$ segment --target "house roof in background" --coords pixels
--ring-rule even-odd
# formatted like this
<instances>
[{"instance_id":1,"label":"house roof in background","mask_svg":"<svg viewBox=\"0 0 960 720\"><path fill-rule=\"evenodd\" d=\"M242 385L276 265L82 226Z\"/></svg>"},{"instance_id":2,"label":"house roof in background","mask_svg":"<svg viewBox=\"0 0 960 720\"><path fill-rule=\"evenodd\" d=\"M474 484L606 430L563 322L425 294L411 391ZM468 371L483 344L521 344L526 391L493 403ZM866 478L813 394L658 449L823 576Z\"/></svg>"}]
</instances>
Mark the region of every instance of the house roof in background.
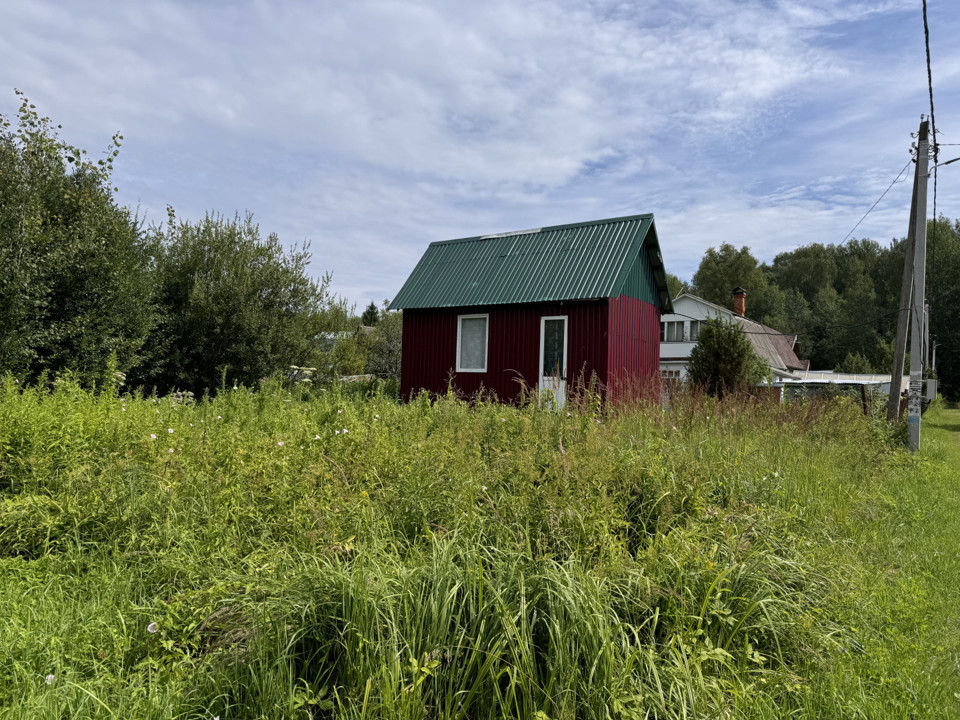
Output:
<instances>
[{"instance_id":1,"label":"house roof in background","mask_svg":"<svg viewBox=\"0 0 960 720\"><path fill-rule=\"evenodd\" d=\"M742 326L755 352L775 371L786 373L809 369L809 360L801 360L795 351L797 335L782 333L760 323L738 315L728 308L717 305L692 294L684 292L678 295L675 302L685 297L699 304L705 305L716 312L718 316L731 319Z\"/></svg>"},{"instance_id":2,"label":"house roof in background","mask_svg":"<svg viewBox=\"0 0 960 720\"><path fill-rule=\"evenodd\" d=\"M673 310L652 213L639 215L437 242L431 244L391 304L391 309L454 307L607 298L624 294L631 270L639 257L649 263L655 284L654 293L663 312Z\"/></svg>"},{"instance_id":3,"label":"house roof in background","mask_svg":"<svg viewBox=\"0 0 960 720\"><path fill-rule=\"evenodd\" d=\"M797 355L795 349L797 336L784 334L760 323L735 315L735 321L739 323L748 335L755 352L767 362L771 368L788 371L805 370L809 369L809 361L801 360Z\"/></svg>"}]
</instances>

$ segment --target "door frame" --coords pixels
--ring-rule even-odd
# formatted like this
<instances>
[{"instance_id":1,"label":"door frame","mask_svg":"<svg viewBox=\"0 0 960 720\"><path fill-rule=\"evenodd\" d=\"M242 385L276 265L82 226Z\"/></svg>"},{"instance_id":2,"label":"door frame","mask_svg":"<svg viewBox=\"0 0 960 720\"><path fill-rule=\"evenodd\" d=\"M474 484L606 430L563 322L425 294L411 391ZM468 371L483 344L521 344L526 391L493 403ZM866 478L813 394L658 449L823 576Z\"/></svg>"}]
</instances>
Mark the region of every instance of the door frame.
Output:
<instances>
[{"instance_id":1,"label":"door frame","mask_svg":"<svg viewBox=\"0 0 960 720\"><path fill-rule=\"evenodd\" d=\"M557 377L550 375L544 376L544 367L545 331L546 320L563 320L564 325L563 348L563 365L562 369L563 375L559 379L565 382L568 370L567 362L568 348L569 324L568 314L560 316L542 316L540 324L540 341L538 359L538 365L539 387L542 388L544 377Z\"/></svg>"}]
</instances>

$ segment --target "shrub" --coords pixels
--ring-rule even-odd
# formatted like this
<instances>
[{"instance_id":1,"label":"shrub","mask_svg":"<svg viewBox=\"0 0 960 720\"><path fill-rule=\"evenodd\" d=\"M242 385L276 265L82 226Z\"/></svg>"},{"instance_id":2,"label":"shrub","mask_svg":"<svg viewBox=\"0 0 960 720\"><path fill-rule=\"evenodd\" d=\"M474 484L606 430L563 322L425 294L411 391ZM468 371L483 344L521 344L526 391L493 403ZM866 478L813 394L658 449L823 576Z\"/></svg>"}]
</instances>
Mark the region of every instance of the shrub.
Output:
<instances>
[{"instance_id":1,"label":"shrub","mask_svg":"<svg viewBox=\"0 0 960 720\"><path fill-rule=\"evenodd\" d=\"M306 246L285 250L274 233L263 239L251 215L231 219L209 214L197 223L177 220L171 208L165 230L154 228L150 237L156 248L156 299L160 323L147 344L148 365L132 380L165 393L174 389L190 390L197 394L217 388L224 376L229 382L250 385L290 366L317 366L319 359L316 338L325 328L324 308L332 302L327 292L329 276L318 283L306 274L310 256Z\"/></svg>"},{"instance_id":2,"label":"shrub","mask_svg":"<svg viewBox=\"0 0 960 720\"><path fill-rule=\"evenodd\" d=\"M690 382L705 389L709 394L722 397L725 393L744 389L761 382L768 369L766 365L754 352L749 340L739 325L719 319L710 319L701 325L698 342L691 352L688 376Z\"/></svg>"}]
</instances>

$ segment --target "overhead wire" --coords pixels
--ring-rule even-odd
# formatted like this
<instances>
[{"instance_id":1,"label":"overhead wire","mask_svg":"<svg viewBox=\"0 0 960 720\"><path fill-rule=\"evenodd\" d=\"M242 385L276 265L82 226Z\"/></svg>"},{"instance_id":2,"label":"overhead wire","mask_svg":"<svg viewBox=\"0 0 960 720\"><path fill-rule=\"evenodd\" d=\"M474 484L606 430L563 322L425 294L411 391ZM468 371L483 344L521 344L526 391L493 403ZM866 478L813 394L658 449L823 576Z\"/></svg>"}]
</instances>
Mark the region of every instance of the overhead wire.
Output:
<instances>
[{"instance_id":1,"label":"overhead wire","mask_svg":"<svg viewBox=\"0 0 960 720\"><path fill-rule=\"evenodd\" d=\"M927 15L927 0L923 0L922 5L924 29L927 74L930 108L930 119L934 166L933 170L934 178L934 189L933 212L934 221L936 219L937 179L937 165L939 152L935 122L932 76L929 34L929 27Z\"/></svg>"},{"instance_id":2,"label":"overhead wire","mask_svg":"<svg viewBox=\"0 0 960 720\"><path fill-rule=\"evenodd\" d=\"M960 146L960 143L938 143L935 122L932 75L929 39L929 27L927 15L927 0L922 1L923 16L930 114L931 143L934 163L933 168L934 186L933 216L936 221L937 179L937 168L941 165L938 161L940 145L949 146ZM745 335L766 335L770 336L789 335L796 337L821 334L826 331L836 329L854 329L871 325L887 317L904 312L916 313L917 309L912 307L901 308L879 315L859 324L826 326L817 329L790 333L783 333L775 331L753 331L740 328ZM913 160L912 156L890 184L848 233L841 242L845 242L876 207L889 191L900 179ZM671 313L675 316L702 322L704 319L680 313ZM957 162L960 158L956 158L941 164L945 165Z\"/></svg>"},{"instance_id":3,"label":"overhead wire","mask_svg":"<svg viewBox=\"0 0 960 720\"><path fill-rule=\"evenodd\" d=\"M933 209L934 231L936 233L937 209L937 185L939 161L939 146L935 122L933 89L930 48L929 29L927 14L927 0L923 0L922 5L928 86L930 110L931 139L933 155ZM936 244L934 241L931 245L931 259L936 262ZM918 326L924 327L921 321ZM924 309L920 308L921 315ZM948 161L945 165L954 161ZM916 314L917 308L913 308ZM914 321L918 320L914 316Z\"/></svg>"},{"instance_id":4,"label":"overhead wire","mask_svg":"<svg viewBox=\"0 0 960 720\"><path fill-rule=\"evenodd\" d=\"M937 172L939 153L939 144L937 137L935 122L932 76L929 36L929 25L927 15L927 1L923 0L923 16L925 43L926 63L930 109L931 142L934 164L933 168L934 183L933 216L936 220L937 184ZM912 160L909 160L890 184L844 238L841 243L849 239L863 221L876 207L889 191L900 179ZM960 143L944 143L944 145L960 145Z\"/></svg>"},{"instance_id":5,"label":"overhead wire","mask_svg":"<svg viewBox=\"0 0 960 720\"><path fill-rule=\"evenodd\" d=\"M870 214L889 191L900 179L913 160L911 157L890 184L870 208L864 214L851 230L844 238L841 244L846 241L869 214Z\"/></svg>"}]
</instances>

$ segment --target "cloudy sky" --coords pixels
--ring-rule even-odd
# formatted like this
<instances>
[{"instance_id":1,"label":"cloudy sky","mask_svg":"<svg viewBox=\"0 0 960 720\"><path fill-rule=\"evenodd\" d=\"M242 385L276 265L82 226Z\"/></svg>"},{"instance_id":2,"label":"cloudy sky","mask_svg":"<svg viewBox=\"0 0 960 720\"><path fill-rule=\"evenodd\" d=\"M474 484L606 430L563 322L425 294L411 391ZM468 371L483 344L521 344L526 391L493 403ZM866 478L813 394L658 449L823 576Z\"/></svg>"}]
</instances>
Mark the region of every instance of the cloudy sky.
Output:
<instances>
[{"instance_id":1,"label":"cloudy sky","mask_svg":"<svg viewBox=\"0 0 960 720\"><path fill-rule=\"evenodd\" d=\"M168 203L183 218L251 211L264 232L276 232L287 245L310 241L315 275L333 272L333 289L359 306L394 295L430 241L647 212L654 213L668 271L690 279L706 249L727 242L748 246L761 261L805 243L840 243L909 160L910 135L929 110L921 0L481 0L318 0L152 0L148 3L87 0L3 0L0 10L0 114L15 115L17 87L62 129L64 139L96 155L119 130L125 139L114 177L120 203L138 208L150 223L164 222ZM928 0L936 123L941 143L960 143L960 7L956 0ZM853 234L885 242L906 233L912 175L910 168ZM960 162L938 173L937 211L960 218ZM960 146L943 146L941 161L960 155Z\"/></svg>"}]
</instances>

